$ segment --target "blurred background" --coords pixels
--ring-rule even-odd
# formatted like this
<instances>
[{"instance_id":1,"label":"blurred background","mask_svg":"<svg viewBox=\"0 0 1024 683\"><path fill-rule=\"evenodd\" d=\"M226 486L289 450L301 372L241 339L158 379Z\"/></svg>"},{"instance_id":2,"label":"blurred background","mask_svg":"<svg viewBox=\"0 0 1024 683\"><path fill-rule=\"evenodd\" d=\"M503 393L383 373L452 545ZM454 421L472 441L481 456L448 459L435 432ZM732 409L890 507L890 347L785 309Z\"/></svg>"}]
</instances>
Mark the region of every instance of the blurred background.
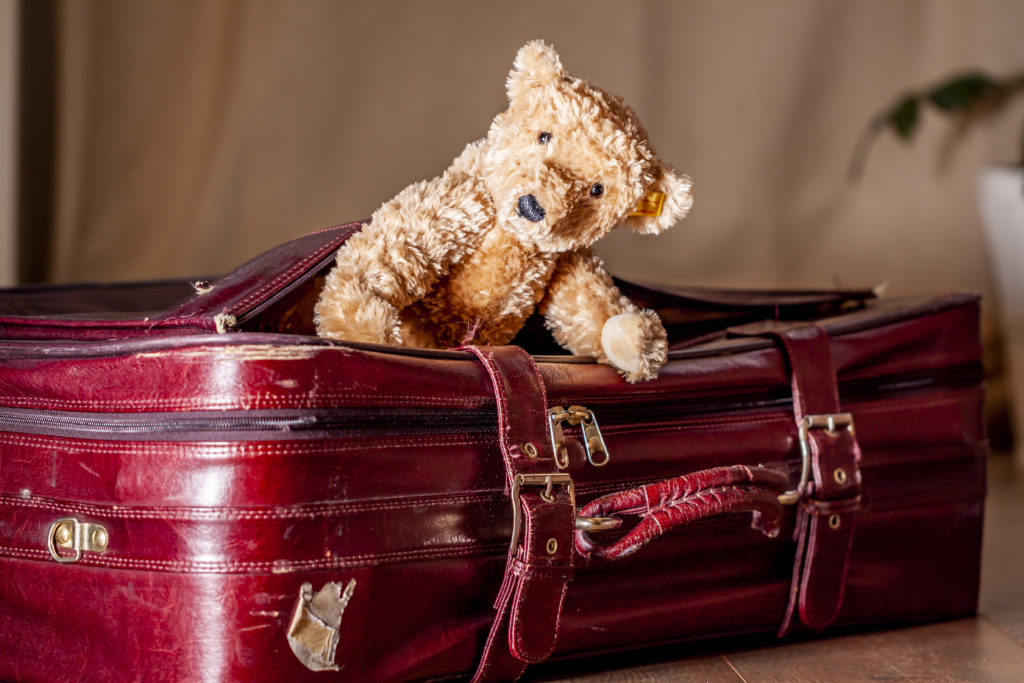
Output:
<instances>
[{"instance_id":1,"label":"blurred background","mask_svg":"<svg viewBox=\"0 0 1024 683\"><path fill-rule=\"evenodd\" d=\"M695 208L686 220L657 239L615 233L597 247L612 273L641 281L711 286L775 287L886 286L890 296L972 289L994 304L1007 298L997 290L978 206L978 173L987 164L1015 161L1024 117L1024 96L979 124L965 128L925 110L920 131L909 147L884 134L874 146L860 182L851 183L846 172L857 138L874 115L902 93L974 66L1002 76L1024 71L1024 2L1009 0L760 0L584 0L519 0L509 3L462 0L348 2L335 0L0 0L0 279L8 284L217 275L278 242L323 227L365 217L408 183L438 174L466 143L481 136L504 105L504 80L516 51L528 39L542 38L556 46L568 71L621 95L638 111L661 157L695 178ZM1007 432L1003 367L1009 323L996 304L984 308L994 434L997 443Z\"/></svg>"}]
</instances>

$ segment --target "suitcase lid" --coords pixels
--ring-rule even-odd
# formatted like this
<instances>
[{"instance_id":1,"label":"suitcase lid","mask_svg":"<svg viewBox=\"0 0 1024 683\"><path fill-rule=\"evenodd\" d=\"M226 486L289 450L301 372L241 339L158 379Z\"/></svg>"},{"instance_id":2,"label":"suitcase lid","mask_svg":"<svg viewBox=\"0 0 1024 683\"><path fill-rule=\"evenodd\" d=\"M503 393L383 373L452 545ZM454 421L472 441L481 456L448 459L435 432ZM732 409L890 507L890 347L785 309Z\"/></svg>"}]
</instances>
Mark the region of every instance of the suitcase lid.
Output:
<instances>
[{"instance_id":1,"label":"suitcase lid","mask_svg":"<svg viewBox=\"0 0 1024 683\"><path fill-rule=\"evenodd\" d=\"M357 222L333 227L290 240L259 255L217 279L203 280L168 280L152 282L30 286L0 291L0 336L7 339L124 339L171 334L262 332L314 335L313 307L338 248L362 225ZM616 279L623 293L641 306L654 309L660 314L675 349L684 347L733 325L764 319L814 319L859 308L877 296L873 289L797 290L734 290L671 286L648 286ZM565 354L550 337L538 315L532 318L514 342L537 354Z\"/></svg>"}]
</instances>

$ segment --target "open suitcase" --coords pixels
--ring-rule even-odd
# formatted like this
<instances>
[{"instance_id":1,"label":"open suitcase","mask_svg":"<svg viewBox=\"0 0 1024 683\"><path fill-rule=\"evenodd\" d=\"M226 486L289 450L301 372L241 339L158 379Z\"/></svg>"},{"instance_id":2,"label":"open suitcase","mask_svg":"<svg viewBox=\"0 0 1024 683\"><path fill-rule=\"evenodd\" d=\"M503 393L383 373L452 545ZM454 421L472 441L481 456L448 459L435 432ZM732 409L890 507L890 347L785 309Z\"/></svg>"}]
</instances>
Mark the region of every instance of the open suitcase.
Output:
<instances>
[{"instance_id":1,"label":"open suitcase","mask_svg":"<svg viewBox=\"0 0 1024 683\"><path fill-rule=\"evenodd\" d=\"M341 226L292 241L211 282L11 289L0 298L0 677L15 680L312 680L515 679L526 666L730 635L807 635L826 629L968 616L976 609L985 476L982 373L977 297L961 294L922 299L876 299L870 291L790 292L657 291L620 283L634 302L658 310L670 334L671 358L656 381L628 386L610 368L559 352L541 327L529 325L511 347L436 351L325 342L312 335L311 308L334 252L356 226Z\"/></svg>"}]
</instances>

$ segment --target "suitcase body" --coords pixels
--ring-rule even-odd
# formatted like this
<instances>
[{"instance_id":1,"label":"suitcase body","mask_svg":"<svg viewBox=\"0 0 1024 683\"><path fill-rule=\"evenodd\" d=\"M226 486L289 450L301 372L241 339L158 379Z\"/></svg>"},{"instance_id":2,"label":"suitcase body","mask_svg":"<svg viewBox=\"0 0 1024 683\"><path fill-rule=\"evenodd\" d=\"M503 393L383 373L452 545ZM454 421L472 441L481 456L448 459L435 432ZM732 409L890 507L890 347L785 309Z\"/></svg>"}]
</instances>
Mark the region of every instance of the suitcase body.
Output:
<instances>
[{"instance_id":1,"label":"suitcase body","mask_svg":"<svg viewBox=\"0 0 1024 683\"><path fill-rule=\"evenodd\" d=\"M912 300L876 300L868 292L669 293L633 287L627 291L639 303L659 309L670 334L671 356L657 381L627 386L610 368L550 351L550 341L528 329L518 340L533 356L514 348L435 351L325 342L312 336L310 313L320 277L352 225L289 242L190 294L185 283L17 290L0 299L0 678L19 680L412 680L474 675L481 681L513 678L527 665L728 635L809 633L842 626L895 624L969 615L977 605L986 452L977 298L965 294ZM717 488L679 476L727 466L786 480L773 491L745 481ZM626 520L623 529L589 532L577 511L598 498L596 520ZM633 489L669 497L637 508L615 495ZM654 532L636 541L635 515Z\"/></svg>"}]
</instances>

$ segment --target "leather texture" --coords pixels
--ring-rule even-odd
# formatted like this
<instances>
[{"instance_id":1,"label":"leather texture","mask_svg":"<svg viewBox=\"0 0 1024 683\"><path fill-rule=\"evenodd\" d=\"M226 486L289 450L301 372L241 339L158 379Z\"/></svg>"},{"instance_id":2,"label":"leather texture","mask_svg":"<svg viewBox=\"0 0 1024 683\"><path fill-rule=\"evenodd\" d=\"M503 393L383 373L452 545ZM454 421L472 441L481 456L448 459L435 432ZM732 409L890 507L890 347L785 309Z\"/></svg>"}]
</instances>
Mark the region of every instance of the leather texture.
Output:
<instances>
[{"instance_id":1,"label":"leather texture","mask_svg":"<svg viewBox=\"0 0 1024 683\"><path fill-rule=\"evenodd\" d=\"M740 294L719 303L657 292L674 347L657 381L628 386L609 368L584 359L543 353L548 341L524 332L514 348L432 351L328 342L307 335L307 308L332 250L354 226L282 246L222 279L231 286L169 302L170 286L142 287L136 306L125 289L92 300L111 304L105 313L84 310L90 291L10 291L0 295L0 671L0 678L27 681L133 679L195 681L514 679L524 668L543 676L544 661L565 660L707 638L913 622L969 615L976 609L986 458L978 300L964 293L908 300L810 294L813 302L744 306ZM510 555L515 477L552 473L547 408L575 405L589 408L599 422L610 458L603 468L588 464L579 427L563 426L576 507L600 510L607 495L632 512L635 488L659 498L649 515L663 521L700 471L774 472L795 488L802 465L799 426L805 416L850 413L855 430L809 429L811 480L795 506L785 506L774 538L752 528L750 508L705 518L713 504L696 504L697 515L615 562L576 551L567 485L519 487L523 532ZM353 587L337 626L336 671L314 673L293 654L286 635L305 583L317 594L327 583ZM110 540L104 552L83 551L78 563L58 563L46 547L55 523L66 518L104 527ZM613 547L628 530L590 534L596 545ZM778 511L768 499L782 483L756 487L769 516ZM213 333L214 318L227 311L236 323ZM756 315L772 321L750 330Z\"/></svg>"}]
</instances>

